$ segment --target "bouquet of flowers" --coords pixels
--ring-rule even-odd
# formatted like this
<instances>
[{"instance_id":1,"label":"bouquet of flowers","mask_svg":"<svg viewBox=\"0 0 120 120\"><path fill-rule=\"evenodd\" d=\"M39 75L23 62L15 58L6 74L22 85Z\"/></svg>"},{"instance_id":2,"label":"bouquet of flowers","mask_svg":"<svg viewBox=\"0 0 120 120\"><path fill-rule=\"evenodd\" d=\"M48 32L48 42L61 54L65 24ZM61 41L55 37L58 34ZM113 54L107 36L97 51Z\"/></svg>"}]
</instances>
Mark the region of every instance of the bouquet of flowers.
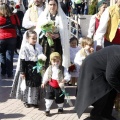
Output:
<instances>
[{"instance_id":1,"label":"bouquet of flowers","mask_svg":"<svg viewBox=\"0 0 120 120\"><path fill-rule=\"evenodd\" d=\"M47 58L44 54L40 54L39 56L38 54L38 60L36 64L37 65L33 67L33 72L36 68L37 69L37 73L41 73L39 74L43 75L43 67Z\"/></svg>"},{"instance_id":2,"label":"bouquet of flowers","mask_svg":"<svg viewBox=\"0 0 120 120\"><path fill-rule=\"evenodd\" d=\"M76 68L75 64L71 64L68 68L69 73L70 72L74 72L76 69Z\"/></svg>"},{"instance_id":3,"label":"bouquet of flowers","mask_svg":"<svg viewBox=\"0 0 120 120\"><path fill-rule=\"evenodd\" d=\"M55 26L54 27L54 22L52 21L45 21L40 27L43 33L46 34L46 32L51 32L51 34L54 30ZM49 46L53 46L54 44L53 39L51 37L47 37L47 39Z\"/></svg>"}]
</instances>

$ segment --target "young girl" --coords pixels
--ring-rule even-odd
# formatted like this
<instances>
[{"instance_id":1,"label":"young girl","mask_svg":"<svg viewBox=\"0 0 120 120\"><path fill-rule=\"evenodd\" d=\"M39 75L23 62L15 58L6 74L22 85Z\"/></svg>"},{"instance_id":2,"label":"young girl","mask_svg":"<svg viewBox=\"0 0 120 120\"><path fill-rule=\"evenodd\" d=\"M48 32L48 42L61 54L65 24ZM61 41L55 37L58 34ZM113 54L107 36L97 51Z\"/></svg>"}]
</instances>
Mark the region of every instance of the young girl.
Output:
<instances>
[{"instance_id":1,"label":"young girl","mask_svg":"<svg viewBox=\"0 0 120 120\"><path fill-rule=\"evenodd\" d=\"M25 107L30 107L31 105L35 107L37 107L38 103L39 91L39 86L41 86L41 78L42 80L40 73L37 72L37 69L34 69L33 71L33 67L37 65L36 64L38 59L38 54L39 56L42 52L42 48L39 44L35 43L37 42L37 36L36 32L32 30L28 30L26 33L27 42L23 45L25 46L21 46L21 48L19 56L18 66L20 65L18 72L18 73L15 74L11 96L12 96L18 99L22 99L22 100L24 103ZM21 88L21 84L24 79L26 84L26 88L22 93Z\"/></svg>"},{"instance_id":2,"label":"young girl","mask_svg":"<svg viewBox=\"0 0 120 120\"><path fill-rule=\"evenodd\" d=\"M74 61L75 65L76 65L77 73L77 78L79 74L80 65L81 66L84 59L90 54L94 52L93 45L93 39L87 37L83 37L85 38L82 38L81 43L81 48L82 46L81 50L79 50L76 54Z\"/></svg>"},{"instance_id":3,"label":"young girl","mask_svg":"<svg viewBox=\"0 0 120 120\"><path fill-rule=\"evenodd\" d=\"M80 49L81 48L77 46L78 44L78 39L76 37L72 37L70 40L70 56L71 66L72 64L71 68L72 68L74 63L74 59L76 54ZM68 84L76 85L75 84L77 79L76 75L77 73L75 68L74 70L70 71L71 77L71 83Z\"/></svg>"},{"instance_id":4,"label":"young girl","mask_svg":"<svg viewBox=\"0 0 120 120\"><path fill-rule=\"evenodd\" d=\"M58 106L58 113L62 113L63 111L64 97L66 96L64 96L60 87L61 87L61 83L64 84L64 83L69 81L70 79L70 75L66 69L66 67L65 69L62 65L61 67L61 57L59 53L57 52L53 52L52 54L51 52L50 59L51 65L48 67L44 75L41 87L44 88L46 84L46 94L45 101L46 111L45 113L47 117L50 113L50 108L53 102L54 99L57 104Z\"/></svg>"}]
</instances>

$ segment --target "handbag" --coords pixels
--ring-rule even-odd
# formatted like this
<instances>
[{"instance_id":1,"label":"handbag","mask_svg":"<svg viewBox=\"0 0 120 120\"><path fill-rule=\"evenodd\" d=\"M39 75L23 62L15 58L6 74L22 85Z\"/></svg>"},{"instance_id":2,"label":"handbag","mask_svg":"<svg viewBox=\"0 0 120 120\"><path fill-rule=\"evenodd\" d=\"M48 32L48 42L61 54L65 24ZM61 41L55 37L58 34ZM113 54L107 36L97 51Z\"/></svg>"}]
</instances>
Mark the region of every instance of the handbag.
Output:
<instances>
[{"instance_id":1,"label":"handbag","mask_svg":"<svg viewBox=\"0 0 120 120\"><path fill-rule=\"evenodd\" d=\"M20 86L21 90L21 91L25 91L26 87L26 83L25 79L21 79L22 81Z\"/></svg>"},{"instance_id":2,"label":"handbag","mask_svg":"<svg viewBox=\"0 0 120 120\"><path fill-rule=\"evenodd\" d=\"M16 27L17 36L16 49L20 49L21 47L21 45L23 37L20 26L19 25L15 14L14 17L16 21L17 24Z\"/></svg>"}]
</instances>

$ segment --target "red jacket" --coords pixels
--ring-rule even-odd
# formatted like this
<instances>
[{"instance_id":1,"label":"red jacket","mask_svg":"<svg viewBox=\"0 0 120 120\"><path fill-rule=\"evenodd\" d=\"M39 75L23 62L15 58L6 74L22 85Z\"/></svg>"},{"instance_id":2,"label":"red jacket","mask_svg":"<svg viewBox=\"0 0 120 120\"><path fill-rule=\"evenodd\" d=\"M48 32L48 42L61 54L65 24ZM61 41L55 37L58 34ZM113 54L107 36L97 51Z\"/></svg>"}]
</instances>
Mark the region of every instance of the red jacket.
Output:
<instances>
[{"instance_id":1,"label":"red jacket","mask_svg":"<svg viewBox=\"0 0 120 120\"><path fill-rule=\"evenodd\" d=\"M14 28L1 28L1 26L3 26L6 25L6 21L7 21L6 17L0 16L0 40L4 40L8 38L16 38L17 36L15 27ZM13 25L20 25L20 23L18 18L17 15L14 14L10 16L10 20L11 20L11 22ZM16 19L15 18L16 17ZM16 21L17 20L17 21Z\"/></svg>"}]
</instances>

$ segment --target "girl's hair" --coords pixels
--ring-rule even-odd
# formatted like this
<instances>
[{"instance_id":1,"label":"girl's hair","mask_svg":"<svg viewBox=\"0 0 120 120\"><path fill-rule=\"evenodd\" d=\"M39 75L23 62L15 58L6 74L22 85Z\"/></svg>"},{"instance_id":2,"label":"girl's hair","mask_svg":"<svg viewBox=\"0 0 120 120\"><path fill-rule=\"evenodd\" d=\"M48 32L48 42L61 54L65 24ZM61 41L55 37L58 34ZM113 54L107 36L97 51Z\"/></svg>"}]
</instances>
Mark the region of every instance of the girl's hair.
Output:
<instances>
[{"instance_id":1,"label":"girl's hair","mask_svg":"<svg viewBox=\"0 0 120 120\"><path fill-rule=\"evenodd\" d=\"M50 1L55 1L57 4L58 7L58 0L48 0L48 4Z\"/></svg>"},{"instance_id":2,"label":"girl's hair","mask_svg":"<svg viewBox=\"0 0 120 120\"><path fill-rule=\"evenodd\" d=\"M103 5L107 5L107 3L106 2L102 2L102 4L98 7L98 11L100 11L100 9Z\"/></svg>"},{"instance_id":3,"label":"girl's hair","mask_svg":"<svg viewBox=\"0 0 120 120\"><path fill-rule=\"evenodd\" d=\"M9 17L12 15L12 12L10 8L7 4L3 3L1 4L0 5L0 16Z\"/></svg>"},{"instance_id":4,"label":"girl's hair","mask_svg":"<svg viewBox=\"0 0 120 120\"><path fill-rule=\"evenodd\" d=\"M78 44L78 39L75 37L71 37L69 43L70 43L75 40L77 41L77 46Z\"/></svg>"},{"instance_id":5,"label":"girl's hair","mask_svg":"<svg viewBox=\"0 0 120 120\"><path fill-rule=\"evenodd\" d=\"M93 39L92 39L88 37L83 37L81 42L81 46L84 47L86 46L84 45L93 45Z\"/></svg>"},{"instance_id":6,"label":"girl's hair","mask_svg":"<svg viewBox=\"0 0 120 120\"><path fill-rule=\"evenodd\" d=\"M29 38L31 34L33 34L37 35L37 33L33 30L27 30L26 35L27 38Z\"/></svg>"}]
</instances>

